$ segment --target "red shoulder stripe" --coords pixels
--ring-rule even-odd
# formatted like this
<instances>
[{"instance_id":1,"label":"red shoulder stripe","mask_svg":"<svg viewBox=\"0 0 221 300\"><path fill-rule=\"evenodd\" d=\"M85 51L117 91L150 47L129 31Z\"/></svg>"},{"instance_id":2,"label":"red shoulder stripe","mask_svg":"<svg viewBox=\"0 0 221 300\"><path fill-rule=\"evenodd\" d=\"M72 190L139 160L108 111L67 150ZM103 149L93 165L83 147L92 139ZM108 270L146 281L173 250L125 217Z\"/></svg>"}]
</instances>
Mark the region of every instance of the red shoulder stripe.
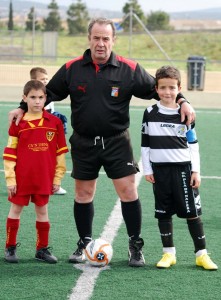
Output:
<instances>
[{"instance_id":1,"label":"red shoulder stripe","mask_svg":"<svg viewBox=\"0 0 221 300\"><path fill-rule=\"evenodd\" d=\"M66 63L66 69L67 69L75 62L79 60L82 60L83 59L83 55L78 57L77 57L71 60Z\"/></svg>"},{"instance_id":2,"label":"red shoulder stripe","mask_svg":"<svg viewBox=\"0 0 221 300\"><path fill-rule=\"evenodd\" d=\"M118 55L116 55L116 59L120 62L122 62L126 64L133 70L135 70L137 65L137 62L134 61L123 57Z\"/></svg>"}]
</instances>

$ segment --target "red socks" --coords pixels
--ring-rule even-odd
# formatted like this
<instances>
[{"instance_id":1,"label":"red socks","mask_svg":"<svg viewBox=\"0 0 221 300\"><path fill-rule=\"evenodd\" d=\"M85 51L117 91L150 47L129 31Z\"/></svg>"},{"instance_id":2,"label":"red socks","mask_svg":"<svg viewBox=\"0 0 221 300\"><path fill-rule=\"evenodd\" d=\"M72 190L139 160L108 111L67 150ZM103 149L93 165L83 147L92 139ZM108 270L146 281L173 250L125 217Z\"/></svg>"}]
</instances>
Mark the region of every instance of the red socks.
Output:
<instances>
[{"instance_id":1,"label":"red socks","mask_svg":"<svg viewBox=\"0 0 221 300\"><path fill-rule=\"evenodd\" d=\"M39 249L48 247L49 233L50 227L50 223L48 222L42 222L36 221L37 240L36 243L36 249L39 250ZM10 247L11 246L15 246L17 242L16 240L17 238L17 234L19 227L20 223L20 219L15 219L7 218L6 227L6 232L7 236L6 243L6 248Z\"/></svg>"},{"instance_id":2,"label":"red socks","mask_svg":"<svg viewBox=\"0 0 221 300\"><path fill-rule=\"evenodd\" d=\"M19 227L20 223L20 219L15 219L7 218L6 227L6 232L7 236L6 241L6 248L10 247L11 246L15 246L17 242L16 243L17 234Z\"/></svg>"},{"instance_id":3,"label":"red socks","mask_svg":"<svg viewBox=\"0 0 221 300\"><path fill-rule=\"evenodd\" d=\"M48 222L42 222L36 221L37 240L36 243L36 250L40 250L39 249L48 247L49 233L50 227L50 223Z\"/></svg>"}]
</instances>

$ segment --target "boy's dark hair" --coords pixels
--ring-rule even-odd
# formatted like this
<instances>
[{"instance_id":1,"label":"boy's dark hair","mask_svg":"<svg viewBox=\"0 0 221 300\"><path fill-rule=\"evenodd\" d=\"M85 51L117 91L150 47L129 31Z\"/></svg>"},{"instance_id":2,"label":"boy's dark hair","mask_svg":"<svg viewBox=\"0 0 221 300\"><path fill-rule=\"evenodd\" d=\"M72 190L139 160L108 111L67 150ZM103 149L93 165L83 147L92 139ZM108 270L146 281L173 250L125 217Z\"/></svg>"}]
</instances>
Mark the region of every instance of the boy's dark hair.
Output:
<instances>
[{"instance_id":1,"label":"boy's dark hair","mask_svg":"<svg viewBox=\"0 0 221 300\"><path fill-rule=\"evenodd\" d=\"M167 78L176 79L177 81L178 86L180 86L181 82L181 76L179 70L177 68L170 66L162 66L161 68L157 69L155 77L156 77L156 86L158 86L158 80L160 79Z\"/></svg>"},{"instance_id":2,"label":"boy's dark hair","mask_svg":"<svg viewBox=\"0 0 221 300\"><path fill-rule=\"evenodd\" d=\"M36 80L32 80L28 81L25 85L23 89L23 93L26 97L28 95L30 91L34 89L35 90L42 90L46 95L46 88L44 84L40 81Z\"/></svg>"},{"instance_id":3,"label":"boy's dark hair","mask_svg":"<svg viewBox=\"0 0 221 300\"><path fill-rule=\"evenodd\" d=\"M40 73L42 73L46 75L47 75L47 73L46 69L39 67L35 67L31 69L30 72L30 78L32 79L36 79L38 71Z\"/></svg>"}]
</instances>

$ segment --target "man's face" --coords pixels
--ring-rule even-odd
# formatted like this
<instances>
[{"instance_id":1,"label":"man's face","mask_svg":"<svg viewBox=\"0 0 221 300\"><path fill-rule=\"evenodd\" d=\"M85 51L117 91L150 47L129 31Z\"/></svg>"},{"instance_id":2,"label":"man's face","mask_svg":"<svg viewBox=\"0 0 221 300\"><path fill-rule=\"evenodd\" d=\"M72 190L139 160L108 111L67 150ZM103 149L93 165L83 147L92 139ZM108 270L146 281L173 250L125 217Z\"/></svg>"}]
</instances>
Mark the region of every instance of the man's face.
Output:
<instances>
[{"instance_id":1,"label":"man's face","mask_svg":"<svg viewBox=\"0 0 221 300\"><path fill-rule=\"evenodd\" d=\"M101 24L95 23L92 28L91 33L88 37L89 41L89 47L90 45L92 59L95 63L99 64L103 64L106 63L109 58L115 41L115 37L113 37L113 31L111 25Z\"/></svg>"}]
</instances>

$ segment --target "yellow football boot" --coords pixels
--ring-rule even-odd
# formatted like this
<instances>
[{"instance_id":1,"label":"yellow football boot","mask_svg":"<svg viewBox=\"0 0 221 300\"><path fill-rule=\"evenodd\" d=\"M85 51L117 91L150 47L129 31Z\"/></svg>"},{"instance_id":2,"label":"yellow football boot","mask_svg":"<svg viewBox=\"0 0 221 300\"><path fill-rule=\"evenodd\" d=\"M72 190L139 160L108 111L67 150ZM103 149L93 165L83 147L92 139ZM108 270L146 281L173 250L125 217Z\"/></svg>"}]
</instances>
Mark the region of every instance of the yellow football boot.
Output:
<instances>
[{"instance_id":1,"label":"yellow football boot","mask_svg":"<svg viewBox=\"0 0 221 300\"><path fill-rule=\"evenodd\" d=\"M202 267L207 270L217 270L218 268L218 267L211 259L207 253L201 255L197 257L196 258L196 265Z\"/></svg>"},{"instance_id":2,"label":"yellow football boot","mask_svg":"<svg viewBox=\"0 0 221 300\"><path fill-rule=\"evenodd\" d=\"M169 268L171 266L176 264L176 256L174 254L168 253L164 253L161 259L157 264L157 266L156 264L157 268Z\"/></svg>"}]
</instances>

